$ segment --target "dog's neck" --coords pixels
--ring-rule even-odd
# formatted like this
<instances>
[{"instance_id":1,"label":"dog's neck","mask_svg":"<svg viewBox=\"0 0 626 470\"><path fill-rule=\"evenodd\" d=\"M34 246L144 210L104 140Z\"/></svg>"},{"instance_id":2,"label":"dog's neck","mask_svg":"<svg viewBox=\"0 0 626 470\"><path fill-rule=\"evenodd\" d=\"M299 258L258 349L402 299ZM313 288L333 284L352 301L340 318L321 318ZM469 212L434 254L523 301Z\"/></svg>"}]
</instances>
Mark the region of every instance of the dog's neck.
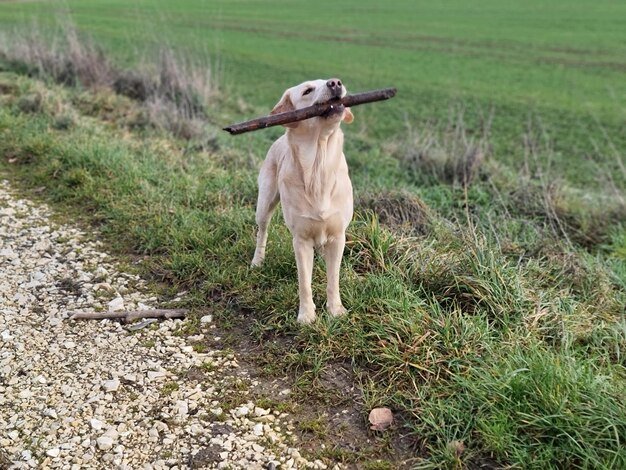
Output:
<instances>
[{"instance_id":1,"label":"dog's neck","mask_svg":"<svg viewBox=\"0 0 626 470\"><path fill-rule=\"evenodd\" d=\"M343 134L340 127L328 129L319 129L315 132L297 132L297 130L288 130L287 136L292 156L300 169L304 186L305 198L313 205L319 209L320 213L324 213L330 204L330 198L336 182L336 171L343 154Z\"/></svg>"}]
</instances>

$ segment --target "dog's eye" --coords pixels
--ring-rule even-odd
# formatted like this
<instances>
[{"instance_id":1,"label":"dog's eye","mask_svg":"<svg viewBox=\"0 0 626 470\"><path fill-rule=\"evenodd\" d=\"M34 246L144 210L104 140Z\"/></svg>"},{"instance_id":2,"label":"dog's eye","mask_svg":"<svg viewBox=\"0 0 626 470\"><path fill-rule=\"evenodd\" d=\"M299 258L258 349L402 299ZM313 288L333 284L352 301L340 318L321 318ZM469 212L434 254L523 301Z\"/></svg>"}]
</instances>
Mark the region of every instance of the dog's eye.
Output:
<instances>
[{"instance_id":1,"label":"dog's eye","mask_svg":"<svg viewBox=\"0 0 626 470\"><path fill-rule=\"evenodd\" d=\"M306 95L310 94L313 90L314 92L314 88L310 87L311 88L307 88L303 93L303 96Z\"/></svg>"}]
</instances>

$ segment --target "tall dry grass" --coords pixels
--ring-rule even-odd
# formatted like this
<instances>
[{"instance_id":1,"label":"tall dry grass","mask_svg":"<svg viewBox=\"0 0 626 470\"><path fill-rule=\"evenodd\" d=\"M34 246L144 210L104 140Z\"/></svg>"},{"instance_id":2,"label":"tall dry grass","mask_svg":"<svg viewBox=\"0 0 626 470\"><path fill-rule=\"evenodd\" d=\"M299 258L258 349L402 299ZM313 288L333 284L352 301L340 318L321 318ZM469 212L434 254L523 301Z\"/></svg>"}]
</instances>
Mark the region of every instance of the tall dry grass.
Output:
<instances>
[{"instance_id":1,"label":"tall dry grass","mask_svg":"<svg viewBox=\"0 0 626 470\"><path fill-rule=\"evenodd\" d=\"M424 125L417 127L407 121L405 124L406 132L402 140L391 144L396 148L390 149L398 158L407 171L418 181L431 180L440 181L467 186L479 175L489 149L488 138L490 126L490 118L486 121L477 136L470 133L466 124L463 110L451 109L446 125L438 124Z\"/></svg>"},{"instance_id":2,"label":"tall dry grass","mask_svg":"<svg viewBox=\"0 0 626 470\"><path fill-rule=\"evenodd\" d=\"M97 90L109 90L144 103L144 120L152 126L172 132L177 136L188 139L201 136L210 106L214 104L220 93L219 80L219 67L191 59L165 45L159 49L154 60L148 54L140 61L144 64L137 70L127 70L120 67L109 58L104 50L89 37L80 33L71 21L59 22L56 32L44 31L35 25L27 29L17 29L8 34L0 34L0 59L7 68L69 86Z\"/></svg>"}]
</instances>

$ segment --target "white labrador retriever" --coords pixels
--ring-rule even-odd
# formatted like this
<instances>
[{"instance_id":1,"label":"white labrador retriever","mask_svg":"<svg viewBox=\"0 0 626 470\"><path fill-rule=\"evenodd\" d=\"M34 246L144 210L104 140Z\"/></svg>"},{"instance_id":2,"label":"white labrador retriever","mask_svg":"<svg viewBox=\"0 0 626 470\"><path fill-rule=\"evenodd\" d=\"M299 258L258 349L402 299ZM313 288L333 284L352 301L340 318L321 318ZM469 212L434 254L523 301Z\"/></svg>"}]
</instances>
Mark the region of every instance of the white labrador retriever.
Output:
<instances>
[{"instance_id":1,"label":"white labrador retriever","mask_svg":"<svg viewBox=\"0 0 626 470\"><path fill-rule=\"evenodd\" d=\"M258 180L259 188L256 216L258 228L257 243L252 265L261 266L265 256L268 225L277 204L281 201L284 218L292 236L298 272L300 306L297 320L302 323L312 323L316 317L311 289L314 249L319 248L325 260L327 271L327 308L332 315L339 316L347 313L341 302L339 290L339 276L341 260L345 244L345 231L353 216L353 200L352 187L343 150L343 134L340 128L341 120L350 123L354 120L350 109L340 106L328 115L309 119L295 123L286 124L287 130L270 148L260 171ZM333 97L344 97L347 91L339 79L308 81L287 90L270 114L281 113L327 101Z\"/></svg>"}]
</instances>

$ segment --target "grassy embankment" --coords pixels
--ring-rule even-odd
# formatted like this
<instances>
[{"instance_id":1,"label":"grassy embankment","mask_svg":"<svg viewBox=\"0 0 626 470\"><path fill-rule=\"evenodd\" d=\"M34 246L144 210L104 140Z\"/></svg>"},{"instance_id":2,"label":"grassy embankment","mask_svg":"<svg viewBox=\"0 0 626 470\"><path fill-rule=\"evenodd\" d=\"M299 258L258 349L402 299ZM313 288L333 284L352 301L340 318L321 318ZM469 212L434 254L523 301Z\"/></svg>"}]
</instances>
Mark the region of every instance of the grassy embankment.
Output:
<instances>
[{"instance_id":1,"label":"grassy embankment","mask_svg":"<svg viewBox=\"0 0 626 470\"><path fill-rule=\"evenodd\" d=\"M386 405L399 412L416 439L416 463L425 466L459 466L491 460L503 465L526 467L625 467L626 420L625 387L626 214L619 148L595 173L578 180L554 179L547 169L555 154L551 139L544 134L527 133L523 171L503 163L494 149L470 166L467 157L489 147L488 142L470 137L461 118L381 141L365 134L351 134L347 148L359 203L349 237L342 274L344 302L352 314L334 321L322 312L319 322L307 328L296 325L297 290L290 236L277 218L270 234L267 263L261 271L248 269L252 248L256 168L276 130L234 140L205 123L188 133L156 120L149 107L103 89L95 92L46 84L7 71L0 76L0 150L4 170L30 187L45 187L45 196L62 207L80 211L121 247L149 255L149 273L193 291L192 306L217 305L224 323L245 316L252 336L265 345L260 360L266 374L282 374L285 368L298 376L296 391L302 397L333 397L320 378L325 368L350 363L363 390L363 410ZM227 121L242 113L236 100L212 95L212 121ZM315 267L315 299L323 305L323 265ZM321 452L349 462L360 457L338 448ZM587 190L578 185L591 178L605 178L605 186ZM165 103L179 95L160 90ZM268 340L282 337L281 347Z\"/></svg>"}]
</instances>

